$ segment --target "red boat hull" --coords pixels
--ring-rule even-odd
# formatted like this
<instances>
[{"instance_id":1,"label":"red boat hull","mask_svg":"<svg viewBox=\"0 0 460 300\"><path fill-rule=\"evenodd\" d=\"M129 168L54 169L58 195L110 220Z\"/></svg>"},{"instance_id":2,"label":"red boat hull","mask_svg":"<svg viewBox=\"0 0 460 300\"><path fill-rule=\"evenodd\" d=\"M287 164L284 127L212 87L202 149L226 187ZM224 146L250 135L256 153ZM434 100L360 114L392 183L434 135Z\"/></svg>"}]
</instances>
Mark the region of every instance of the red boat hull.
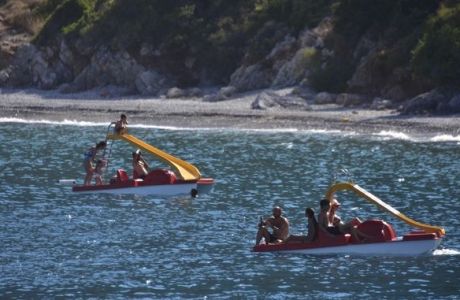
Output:
<instances>
[{"instance_id":1,"label":"red boat hull","mask_svg":"<svg viewBox=\"0 0 460 300\"><path fill-rule=\"evenodd\" d=\"M306 243L295 243L263 244L254 246L253 252L282 252L325 255L336 254L373 255L402 256L430 254L439 246L442 238L434 233L427 233L423 231L413 231L401 237L396 237L393 228L388 224L380 220L367 220L360 225L359 229L374 238L362 242L356 241L348 234L341 235L330 237L320 233L315 241Z\"/></svg>"}]
</instances>

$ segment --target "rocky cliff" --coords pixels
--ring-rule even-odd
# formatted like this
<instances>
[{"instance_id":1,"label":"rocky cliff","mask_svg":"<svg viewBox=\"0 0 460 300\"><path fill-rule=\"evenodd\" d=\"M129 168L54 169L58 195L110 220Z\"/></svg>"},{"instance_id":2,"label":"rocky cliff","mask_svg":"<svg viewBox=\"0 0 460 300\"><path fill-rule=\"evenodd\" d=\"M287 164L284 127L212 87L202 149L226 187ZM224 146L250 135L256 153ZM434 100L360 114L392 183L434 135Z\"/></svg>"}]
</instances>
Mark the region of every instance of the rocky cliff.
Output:
<instances>
[{"instance_id":1,"label":"rocky cliff","mask_svg":"<svg viewBox=\"0 0 460 300\"><path fill-rule=\"evenodd\" d=\"M376 109L397 108L403 113L460 113L458 85L460 76L460 5L455 1L416 0L278 1L237 1L232 4L191 0L173 4L151 0L86 1L78 0L54 1L24 1L25 19L33 19L35 31L14 29L15 23L5 17L11 13L13 1L3 1L0 18L3 25L0 85L11 87L37 87L43 89L57 89L64 93L77 92L99 87L109 87L113 93L174 97L201 96L202 92L197 87L213 85L222 87L218 93L205 96L204 101L218 101L226 99L239 92L270 88L294 87L293 103L298 103L299 96L307 103L337 103L346 106L369 106ZM267 100L269 93L254 107L260 108L267 105L261 103L280 103L279 99ZM17 32L23 32L23 39L16 39L16 45L6 43Z\"/></svg>"}]
</instances>

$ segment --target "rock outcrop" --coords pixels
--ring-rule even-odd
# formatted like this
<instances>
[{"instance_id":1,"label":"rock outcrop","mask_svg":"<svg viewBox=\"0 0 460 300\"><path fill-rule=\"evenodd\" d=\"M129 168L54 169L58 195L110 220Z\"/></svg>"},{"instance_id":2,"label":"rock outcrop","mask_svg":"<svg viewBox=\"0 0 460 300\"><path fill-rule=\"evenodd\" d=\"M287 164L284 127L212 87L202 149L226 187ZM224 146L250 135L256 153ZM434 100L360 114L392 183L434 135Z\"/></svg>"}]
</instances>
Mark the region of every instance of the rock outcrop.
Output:
<instances>
[{"instance_id":1,"label":"rock outcrop","mask_svg":"<svg viewBox=\"0 0 460 300\"><path fill-rule=\"evenodd\" d=\"M251 103L251 109L259 109L264 110L274 108L292 108L302 110L311 110L310 106L307 103L304 99L293 95L278 95L277 93L269 91L265 91L257 95L256 99Z\"/></svg>"},{"instance_id":2,"label":"rock outcrop","mask_svg":"<svg viewBox=\"0 0 460 300\"><path fill-rule=\"evenodd\" d=\"M321 60L323 55L328 55L330 51L325 51L324 40L332 29L332 22L330 18L326 18L316 27L312 29L306 29L296 38L287 33L284 36L264 57L254 64L241 66L230 76L230 85L235 87L239 92L267 88L282 88L296 85L304 81L308 82L308 77L310 73L310 69L316 66L318 60ZM282 32L282 26L273 31ZM276 25L270 24L266 26L274 26ZM266 31L266 28L261 29Z\"/></svg>"},{"instance_id":3,"label":"rock outcrop","mask_svg":"<svg viewBox=\"0 0 460 300\"><path fill-rule=\"evenodd\" d=\"M434 89L430 91L422 94L421 94L406 101L402 103L401 107L399 109L400 113L406 115L434 114L445 114L460 113L460 94L458 91L445 89Z\"/></svg>"},{"instance_id":4,"label":"rock outcrop","mask_svg":"<svg viewBox=\"0 0 460 300\"><path fill-rule=\"evenodd\" d=\"M129 88L135 89L135 79L139 73L144 72L144 67L140 65L125 51L113 52L104 47L102 47L93 55L90 62L87 67L80 72L72 83L76 91L80 91L90 89L99 86L110 85L125 86Z\"/></svg>"},{"instance_id":5,"label":"rock outcrop","mask_svg":"<svg viewBox=\"0 0 460 300\"><path fill-rule=\"evenodd\" d=\"M142 95L151 96L155 96L159 94L163 89L167 87L167 79L163 76L154 70L145 70L138 73L134 81L137 91Z\"/></svg>"}]
</instances>

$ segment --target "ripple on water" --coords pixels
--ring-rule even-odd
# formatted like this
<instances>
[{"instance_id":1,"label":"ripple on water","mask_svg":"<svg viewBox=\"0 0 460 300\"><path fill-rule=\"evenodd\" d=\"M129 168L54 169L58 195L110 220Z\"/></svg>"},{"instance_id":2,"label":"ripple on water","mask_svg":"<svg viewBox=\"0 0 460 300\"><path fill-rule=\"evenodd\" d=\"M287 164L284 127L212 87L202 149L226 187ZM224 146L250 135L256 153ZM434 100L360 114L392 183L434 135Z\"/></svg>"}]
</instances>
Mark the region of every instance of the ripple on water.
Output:
<instances>
[{"instance_id":1,"label":"ripple on water","mask_svg":"<svg viewBox=\"0 0 460 300\"><path fill-rule=\"evenodd\" d=\"M246 298L293 299L309 297L316 298L433 298L454 297L460 293L458 287L460 248L459 236L453 234L460 224L458 204L451 197L458 194L459 158L458 145L450 143L415 143L408 141L300 132L262 132L207 131L203 132L134 128L137 135L163 149L195 163L203 174L215 178L216 183L212 193L193 199L186 198L162 199L149 197L98 195L73 195L68 187L56 185L59 178L82 178L81 153L95 142L104 138L105 127L83 127L48 125L4 125L0 150L3 184L0 190L0 237L2 241L0 289L1 296L11 298L51 297L76 298ZM425 258L389 258L338 256L310 256L251 252L259 216L269 216L272 205L281 205L295 233L307 231L303 210L308 206L317 209L318 203L334 175L354 178L357 183L416 220L446 227L447 233L441 248ZM398 233L406 232L408 227L347 192L340 196L342 218L361 217L383 218L392 224ZM109 175L118 166L130 167L129 155L133 148L115 145L112 150L123 155L112 160ZM350 174L339 173L343 169L348 170Z\"/></svg>"}]
</instances>

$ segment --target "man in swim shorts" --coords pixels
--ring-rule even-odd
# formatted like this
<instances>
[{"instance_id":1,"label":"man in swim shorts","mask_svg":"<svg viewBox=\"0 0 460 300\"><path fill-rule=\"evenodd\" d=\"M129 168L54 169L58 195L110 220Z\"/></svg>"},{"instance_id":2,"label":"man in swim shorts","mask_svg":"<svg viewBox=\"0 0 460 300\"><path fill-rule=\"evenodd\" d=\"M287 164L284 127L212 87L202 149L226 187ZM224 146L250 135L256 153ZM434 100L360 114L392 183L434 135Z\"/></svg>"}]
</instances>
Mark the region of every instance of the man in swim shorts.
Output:
<instances>
[{"instance_id":1,"label":"man in swim shorts","mask_svg":"<svg viewBox=\"0 0 460 300\"><path fill-rule=\"evenodd\" d=\"M289 237L289 223L288 219L282 216L282 210L279 206L275 206L272 211L272 217L267 218L266 220L259 223L259 229L256 236L256 245L258 245L263 237L267 243L273 243L275 244L283 242ZM269 231L269 228L271 228L272 232Z\"/></svg>"}]
</instances>

